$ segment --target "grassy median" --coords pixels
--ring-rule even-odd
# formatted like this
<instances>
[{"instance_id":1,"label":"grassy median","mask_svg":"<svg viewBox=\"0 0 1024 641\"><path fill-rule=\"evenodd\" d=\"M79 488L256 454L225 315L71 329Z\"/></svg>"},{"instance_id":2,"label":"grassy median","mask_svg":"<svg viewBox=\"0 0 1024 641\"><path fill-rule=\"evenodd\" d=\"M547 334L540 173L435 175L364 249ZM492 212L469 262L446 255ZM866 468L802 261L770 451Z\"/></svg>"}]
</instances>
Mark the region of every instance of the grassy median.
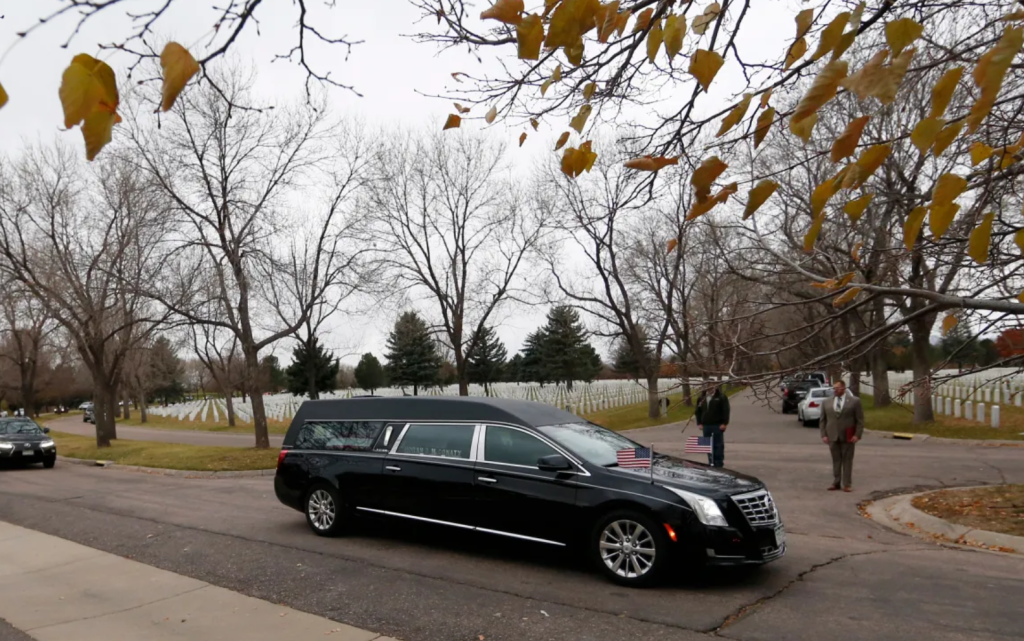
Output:
<instances>
[{"instance_id":1,"label":"grassy median","mask_svg":"<svg viewBox=\"0 0 1024 641\"><path fill-rule=\"evenodd\" d=\"M118 418L116 424L125 426L193 431L203 431L225 433L254 434L253 424L239 421L235 426L228 426L226 418L223 414L219 415L221 420L216 422L208 420L180 420L174 417L151 414L147 416L147 422L143 423L138 412L133 411L129 420ZM285 434L291 421L278 421L268 418L268 432L272 434Z\"/></svg>"},{"instance_id":2,"label":"grassy median","mask_svg":"<svg viewBox=\"0 0 1024 641\"><path fill-rule=\"evenodd\" d=\"M96 448L95 438L53 431L49 434L56 442L59 455L78 459L111 461L119 464L189 471L235 471L273 469L276 465L279 450L247 448L202 446L116 439L109 448Z\"/></svg>"},{"instance_id":3,"label":"grassy median","mask_svg":"<svg viewBox=\"0 0 1024 641\"><path fill-rule=\"evenodd\" d=\"M682 392L669 395L670 404L667 416L651 419L648 415L648 401L618 407L588 414L584 418L603 427L616 431L620 431L650 427L685 421L691 418L694 413L694 406L684 405ZM726 386L727 394L731 397L745 388Z\"/></svg>"},{"instance_id":4,"label":"grassy median","mask_svg":"<svg viewBox=\"0 0 1024 641\"><path fill-rule=\"evenodd\" d=\"M911 406L894 403L886 408L875 408L872 395L862 395L861 399L865 410L865 425L868 429L881 431L925 434L936 437L975 440L1009 440L1024 441L1024 409L1011 406L1000 406L1001 418L999 428L993 428L986 424L936 414L934 422L919 424L912 423L913 414ZM985 417L990 420L990 414Z\"/></svg>"},{"instance_id":5,"label":"grassy median","mask_svg":"<svg viewBox=\"0 0 1024 641\"><path fill-rule=\"evenodd\" d=\"M1024 536L1024 485L1005 485L961 490L944 490L913 498L912 505L922 511L945 520L972 528L1019 536Z\"/></svg>"}]
</instances>

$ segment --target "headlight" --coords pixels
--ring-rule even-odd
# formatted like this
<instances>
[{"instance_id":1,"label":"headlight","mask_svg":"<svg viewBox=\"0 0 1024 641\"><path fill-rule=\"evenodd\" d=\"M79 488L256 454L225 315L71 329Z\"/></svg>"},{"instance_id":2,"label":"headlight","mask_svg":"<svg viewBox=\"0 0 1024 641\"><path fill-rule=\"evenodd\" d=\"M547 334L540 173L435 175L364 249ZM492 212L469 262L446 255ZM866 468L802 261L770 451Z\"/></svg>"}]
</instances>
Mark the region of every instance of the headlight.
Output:
<instances>
[{"instance_id":1,"label":"headlight","mask_svg":"<svg viewBox=\"0 0 1024 641\"><path fill-rule=\"evenodd\" d=\"M693 510L700 522L706 525L723 526L729 525L716 502L710 498L702 496L683 490L671 487L663 486L664 487L686 501Z\"/></svg>"},{"instance_id":2,"label":"headlight","mask_svg":"<svg viewBox=\"0 0 1024 641\"><path fill-rule=\"evenodd\" d=\"M50 448L55 447L55 442L51 439L46 439L41 442L41 447L44 448Z\"/></svg>"},{"instance_id":3,"label":"headlight","mask_svg":"<svg viewBox=\"0 0 1024 641\"><path fill-rule=\"evenodd\" d=\"M11 450L15 447L10 443L0 442L0 450Z\"/></svg>"}]
</instances>

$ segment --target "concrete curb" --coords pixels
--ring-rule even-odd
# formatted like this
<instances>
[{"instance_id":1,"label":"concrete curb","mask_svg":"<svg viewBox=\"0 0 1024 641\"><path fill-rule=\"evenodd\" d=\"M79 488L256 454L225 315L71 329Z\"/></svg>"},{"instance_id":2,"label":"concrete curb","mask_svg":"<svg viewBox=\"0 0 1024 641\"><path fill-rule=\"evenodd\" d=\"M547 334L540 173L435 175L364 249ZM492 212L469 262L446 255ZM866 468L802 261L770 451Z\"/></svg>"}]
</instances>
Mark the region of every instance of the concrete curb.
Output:
<instances>
[{"instance_id":1,"label":"concrete curb","mask_svg":"<svg viewBox=\"0 0 1024 641\"><path fill-rule=\"evenodd\" d=\"M63 463L108 469L112 469L167 476L186 478L248 478L274 476L277 469L234 471L215 471L181 470L148 467L129 465L122 465L107 461L71 458L57 455L58 460Z\"/></svg>"},{"instance_id":2,"label":"concrete curb","mask_svg":"<svg viewBox=\"0 0 1024 641\"><path fill-rule=\"evenodd\" d=\"M926 434L912 433L912 441L926 441L947 444L990 447L1024 447L1024 441L969 439L959 439L943 437L937 437ZM892 439L894 432L868 429L864 431L880 435L884 438Z\"/></svg>"},{"instance_id":3,"label":"concrete curb","mask_svg":"<svg viewBox=\"0 0 1024 641\"><path fill-rule=\"evenodd\" d=\"M884 526L897 531L970 549L979 549L993 553L1020 556L1024 555L1024 537L976 529L953 523L918 510L911 504L914 498L943 490L931 490L933 491L889 497L874 502L866 506L865 510L872 519ZM972 486L960 488L942 488L945 489L970 489L989 486Z\"/></svg>"}]
</instances>

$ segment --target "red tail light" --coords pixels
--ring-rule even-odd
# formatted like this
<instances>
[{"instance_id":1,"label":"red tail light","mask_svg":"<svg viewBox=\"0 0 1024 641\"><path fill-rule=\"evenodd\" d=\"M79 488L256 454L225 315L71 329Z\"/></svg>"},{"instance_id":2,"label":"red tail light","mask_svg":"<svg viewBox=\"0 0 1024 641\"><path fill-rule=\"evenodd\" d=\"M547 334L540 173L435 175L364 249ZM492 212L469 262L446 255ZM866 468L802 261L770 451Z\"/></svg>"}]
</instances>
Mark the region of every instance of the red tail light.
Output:
<instances>
[{"instance_id":1,"label":"red tail light","mask_svg":"<svg viewBox=\"0 0 1024 641\"><path fill-rule=\"evenodd\" d=\"M283 461L284 461L287 453L287 450L282 449L279 454L279 456L277 462L277 469L279 470Z\"/></svg>"},{"instance_id":2,"label":"red tail light","mask_svg":"<svg viewBox=\"0 0 1024 641\"><path fill-rule=\"evenodd\" d=\"M815 408L819 407L819 403L812 401L809 404L809 408Z\"/></svg>"}]
</instances>

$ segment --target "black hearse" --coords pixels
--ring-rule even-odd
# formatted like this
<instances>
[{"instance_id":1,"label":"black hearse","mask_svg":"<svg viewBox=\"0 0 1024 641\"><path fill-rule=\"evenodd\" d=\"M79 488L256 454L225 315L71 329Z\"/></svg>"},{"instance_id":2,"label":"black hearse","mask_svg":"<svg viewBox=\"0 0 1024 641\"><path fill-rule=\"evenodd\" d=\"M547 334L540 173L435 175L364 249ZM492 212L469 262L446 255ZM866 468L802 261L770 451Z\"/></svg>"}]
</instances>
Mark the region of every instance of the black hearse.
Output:
<instances>
[{"instance_id":1,"label":"black hearse","mask_svg":"<svg viewBox=\"0 0 1024 641\"><path fill-rule=\"evenodd\" d=\"M359 515L412 520L557 546L584 545L600 569L613 580L630 586L652 583L674 561L683 559L714 565L764 564L784 555L786 535L769 491L756 478L656 453L653 470L618 468L617 451L643 446L618 433L596 426L570 413L538 403L493 398L401 397L308 401L300 407L284 439L275 480L276 495L284 504L304 513L311 529L321 536L338 535Z\"/></svg>"}]
</instances>

